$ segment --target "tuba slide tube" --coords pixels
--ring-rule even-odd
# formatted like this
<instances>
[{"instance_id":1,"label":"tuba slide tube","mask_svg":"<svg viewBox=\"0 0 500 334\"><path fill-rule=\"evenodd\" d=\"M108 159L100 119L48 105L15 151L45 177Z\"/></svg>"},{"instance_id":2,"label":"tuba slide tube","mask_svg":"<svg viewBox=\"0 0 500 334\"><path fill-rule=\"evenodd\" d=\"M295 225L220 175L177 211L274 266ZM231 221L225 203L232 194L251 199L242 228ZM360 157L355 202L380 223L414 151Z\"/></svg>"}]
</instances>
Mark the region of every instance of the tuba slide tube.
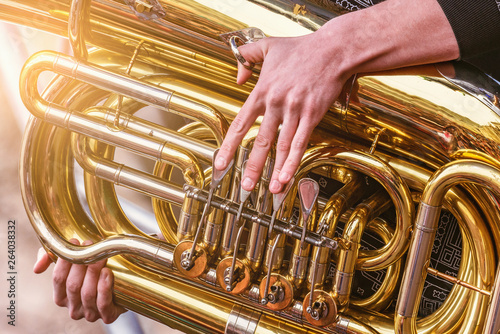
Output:
<instances>
[{"instance_id":1,"label":"tuba slide tube","mask_svg":"<svg viewBox=\"0 0 500 334\"><path fill-rule=\"evenodd\" d=\"M43 214L39 210L36 199L31 197L33 193L28 179L21 179L21 186L27 201L30 205L27 209L31 220L38 235L41 241L45 245L50 245L50 250L57 256L76 263L86 264L93 263L117 254L135 254L153 261L162 264L167 268L172 267L172 251L165 247L163 243L147 238L140 236L114 236L87 246L76 246L63 239L55 230L45 224L42 218ZM21 166L25 166L28 161L23 161Z\"/></svg>"},{"instance_id":2,"label":"tuba slide tube","mask_svg":"<svg viewBox=\"0 0 500 334\"><path fill-rule=\"evenodd\" d=\"M402 287L398 301L395 323L395 329L397 333L417 333L416 326L416 307L421 295L432 244L435 235L437 220L445 194L452 186L462 182L483 184L496 193L500 195L500 171L494 167L475 160L464 160L449 163L435 173L427 185L420 202L416 225L417 231L412 237L409 255L402 282ZM488 312L488 324L485 329L485 333L495 333L500 325L491 320L499 317L495 313L498 309L498 305L490 304ZM498 300L499 291L492 291L493 301Z\"/></svg>"},{"instance_id":3,"label":"tuba slide tube","mask_svg":"<svg viewBox=\"0 0 500 334\"><path fill-rule=\"evenodd\" d=\"M340 309L346 308L349 302L350 293L355 270L356 260L358 258L362 235L367 223L389 208L391 202L389 197L383 192L378 191L374 194L358 205L357 205L346 224L343 237L349 246L347 250L341 249L338 259L338 266L335 275L332 294L334 298L338 303Z\"/></svg>"}]
</instances>

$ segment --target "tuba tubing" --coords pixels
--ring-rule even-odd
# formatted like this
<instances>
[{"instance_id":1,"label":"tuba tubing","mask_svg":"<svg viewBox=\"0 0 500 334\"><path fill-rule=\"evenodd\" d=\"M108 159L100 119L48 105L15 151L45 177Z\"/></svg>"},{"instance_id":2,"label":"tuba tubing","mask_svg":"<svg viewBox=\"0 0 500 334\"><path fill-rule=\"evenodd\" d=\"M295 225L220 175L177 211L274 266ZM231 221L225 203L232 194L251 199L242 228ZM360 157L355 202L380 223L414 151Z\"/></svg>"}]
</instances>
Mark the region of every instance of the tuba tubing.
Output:
<instances>
[{"instance_id":1,"label":"tuba tubing","mask_svg":"<svg viewBox=\"0 0 500 334\"><path fill-rule=\"evenodd\" d=\"M409 257L402 281L402 291L406 293L400 293L398 300L396 320L396 333L417 333L415 317L416 309L425 277L427 264L429 260L439 215L445 194L453 186L460 183L474 183L485 185L497 194L500 194L500 171L495 166L487 165L481 161L463 160L449 163L436 172L428 182L422 196L415 225L417 232L413 234L410 246ZM499 283L498 276L492 291L493 300L488 309L487 322L484 332L489 334L498 332L500 325L497 320L499 316L499 309L496 295Z\"/></svg>"}]
</instances>

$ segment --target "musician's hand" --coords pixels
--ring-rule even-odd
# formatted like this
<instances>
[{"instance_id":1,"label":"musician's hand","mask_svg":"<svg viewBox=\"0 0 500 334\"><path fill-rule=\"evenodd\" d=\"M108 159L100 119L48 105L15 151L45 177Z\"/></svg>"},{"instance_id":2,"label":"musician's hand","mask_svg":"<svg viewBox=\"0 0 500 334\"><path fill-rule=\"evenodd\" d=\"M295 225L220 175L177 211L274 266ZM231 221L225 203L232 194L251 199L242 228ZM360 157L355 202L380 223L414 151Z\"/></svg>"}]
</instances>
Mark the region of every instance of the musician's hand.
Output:
<instances>
[{"instance_id":1,"label":"musician's hand","mask_svg":"<svg viewBox=\"0 0 500 334\"><path fill-rule=\"evenodd\" d=\"M105 324L113 323L120 315L126 311L123 307L116 305L113 301L113 286L114 276L110 269L105 267L106 260L100 261L94 264L88 265L76 265L62 259L57 259L53 273L54 302L59 306L67 307L70 317L75 320L84 318L88 321L93 322L101 318ZM37 261L34 266L34 272L38 274L44 272L50 266L51 261L48 255L42 248L39 252ZM69 240L75 244L80 244L76 239ZM83 244L89 244L92 242L87 241Z\"/></svg>"},{"instance_id":2,"label":"musician's hand","mask_svg":"<svg viewBox=\"0 0 500 334\"><path fill-rule=\"evenodd\" d=\"M230 127L217 158L215 167L223 170L226 161L230 160L243 138L258 116L265 115L254 143L245 171L241 187L247 190L252 190L260 177L267 155L274 143L278 128L281 124L276 147L276 158L270 186L271 192L276 193L290 180L298 167L313 130L338 95L347 77L341 69L342 65L338 54L331 54L321 47L329 37L319 32L305 36L290 38L266 38L255 43L239 47L239 51L248 62L255 63L263 62L258 82ZM239 64L237 83L241 84L248 80L252 72ZM324 70L331 67L331 71Z\"/></svg>"},{"instance_id":3,"label":"musician's hand","mask_svg":"<svg viewBox=\"0 0 500 334\"><path fill-rule=\"evenodd\" d=\"M329 107L338 96L345 81L355 73L378 71L414 65L455 59L459 57L458 45L450 25L436 0L422 0L417 2L409 0L388 0L369 8L341 16L328 22L317 31L305 36L290 38L266 38L257 42L241 46L238 50L246 61L252 63L263 63L258 82L230 127L215 162L215 168L224 169L232 158L243 138L258 116L265 115L242 178L242 187L246 190L252 190L260 177L267 155L275 140L279 125L281 129L277 140L275 165L270 184L270 191L277 194L296 172L314 127L319 123ZM252 72L239 64L237 83L241 84L248 80Z\"/></svg>"}]
</instances>

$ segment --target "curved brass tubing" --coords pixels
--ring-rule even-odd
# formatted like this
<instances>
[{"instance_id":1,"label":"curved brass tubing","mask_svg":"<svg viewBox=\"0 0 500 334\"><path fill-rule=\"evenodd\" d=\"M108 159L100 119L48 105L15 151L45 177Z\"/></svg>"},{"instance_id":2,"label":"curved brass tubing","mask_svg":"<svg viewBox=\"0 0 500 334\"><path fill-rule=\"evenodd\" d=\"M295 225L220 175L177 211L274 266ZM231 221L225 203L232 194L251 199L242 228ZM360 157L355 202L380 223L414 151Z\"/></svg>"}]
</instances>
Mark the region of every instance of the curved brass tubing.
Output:
<instances>
[{"instance_id":1,"label":"curved brass tubing","mask_svg":"<svg viewBox=\"0 0 500 334\"><path fill-rule=\"evenodd\" d=\"M153 105L164 110L180 113L194 119L201 118L209 127L213 131L215 138L223 138L228 127L227 121L214 109L190 98L168 91L148 82L140 82L136 79L118 74L96 66L87 64L82 61L77 61L68 56L48 51L44 51L33 55L26 63L21 74L20 84L21 98L26 106L35 116L63 127L72 128L73 123L66 111L60 109L41 98L38 92L36 83L41 71L51 71L95 86L136 100L148 105ZM76 121L85 117L78 115L71 115Z\"/></svg>"},{"instance_id":2,"label":"curved brass tubing","mask_svg":"<svg viewBox=\"0 0 500 334\"><path fill-rule=\"evenodd\" d=\"M456 217L462 232L463 248L461 264L457 277L458 279L484 289L492 285L494 270L494 259L491 255L493 251L492 240L487 237L487 228L481 217L480 213L474 208L474 204L469 200L467 194L453 187L447 194L445 198L445 207L450 210L451 214ZM484 318L487 308L487 297L468 289L455 285L444 302L438 310L431 315L417 320L417 330L418 334L443 333L482 333L480 319ZM431 173L417 167L409 169L407 164L393 160L389 162L416 190L422 190ZM346 312L362 322L369 322L378 333L394 333L394 322L392 318L375 317L365 313L351 306ZM457 308L456 305L467 305L467 308Z\"/></svg>"},{"instance_id":3,"label":"curved brass tubing","mask_svg":"<svg viewBox=\"0 0 500 334\"><path fill-rule=\"evenodd\" d=\"M184 193L182 188L168 181L150 174L123 165L115 162L106 157L101 157L90 148L89 138L75 135L72 139L72 147L76 159L86 172L99 178L111 182L116 185L120 185L146 194L178 205L184 202ZM102 230L105 235L119 233L116 229L116 221L107 226L102 226ZM106 152L106 148L101 147L97 150L101 152ZM95 191L90 190L90 200L92 201L92 195ZM138 186L140 182L142 187ZM109 156L109 152L105 155Z\"/></svg>"},{"instance_id":4,"label":"curved brass tubing","mask_svg":"<svg viewBox=\"0 0 500 334\"><path fill-rule=\"evenodd\" d=\"M318 247L313 247L308 273L308 288L310 291L305 297L303 304L304 311L303 315L309 323L319 326L324 326L334 321L338 321L337 316L337 300L323 289L330 259L330 250ZM342 214L359 200L364 195L368 188L360 175L352 171L345 173L346 169L330 167L326 172L328 176L339 181L345 181L344 186L331 196L327 202L319 219L317 233L329 237L333 237L339 220Z\"/></svg>"},{"instance_id":5,"label":"curved brass tubing","mask_svg":"<svg viewBox=\"0 0 500 334\"><path fill-rule=\"evenodd\" d=\"M325 163L335 165L342 166L367 175L371 177L381 184L388 193L392 200L396 213L396 227L393 239L386 245L380 249L373 251L360 252L360 255L357 261L356 268L361 269L377 270L385 268L399 259L404 253L408 246L407 240L408 240L413 217L413 205L408 187L395 170L383 161L375 156L356 151L349 151L343 148L318 146L307 151L302 161L303 168L297 173L298 178L305 173Z\"/></svg>"},{"instance_id":6,"label":"curved brass tubing","mask_svg":"<svg viewBox=\"0 0 500 334\"><path fill-rule=\"evenodd\" d=\"M494 246L489 235L489 230L479 211L474 207L475 203L469 199L469 194L454 186L445 196L445 207L456 217L462 233L463 247L461 263L457 278L483 289L487 289L492 284L494 272ZM485 316L487 308L487 297L455 285L449 294L447 299L435 313L422 319L417 320L418 333L455 333L459 328L462 333L482 333L481 323L477 322ZM406 162L388 157L383 158L392 165L413 189L422 192L431 175L430 171ZM379 328L380 332L394 333L394 321L381 326L386 329ZM456 308L456 305L469 305L465 310Z\"/></svg>"},{"instance_id":7,"label":"curved brass tubing","mask_svg":"<svg viewBox=\"0 0 500 334\"><path fill-rule=\"evenodd\" d=\"M422 290L422 286L425 279L425 272L433 242L439 215L445 194L451 187L459 183L475 183L483 185L500 195L500 171L490 165L475 160L462 160L449 163L435 173L429 181L422 195L416 223L416 230L412 238L406 271L403 277L401 292L398 299L397 312L395 318L395 330L399 333L417 333L416 319L414 315ZM488 312L488 318L484 333L496 333L500 324L498 320L498 306L493 303ZM491 294L494 301L498 296L496 284Z\"/></svg>"},{"instance_id":8,"label":"curved brass tubing","mask_svg":"<svg viewBox=\"0 0 500 334\"><path fill-rule=\"evenodd\" d=\"M375 311L383 311L391 303L399 283L399 279L394 279L395 277L399 278L402 266L402 259L387 268L384 280L377 291L370 297L363 299L358 299L352 298L349 303L358 308L363 308ZM369 222L366 226L367 230L375 233L380 236L385 244L393 237L394 230L382 219L378 217Z\"/></svg>"},{"instance_id":9,"label":"curved brass tubing","mask_svg":"<svg viewBox=\"0 0 500 334\"><path fill-rule=\"evenodd\" d=\"M206 145L200 144L192 140L183 142L183 138L162 129L147 122L125 117L119 120L120 131L105 132L111 127L111 118L109 114L105 116L101 113L103 124L96 123L94 119L75 112L69 112L64 116L63 111L43 100L32 87L36 87L36 79L41 71L50 70L67 75L77 77L81 80L104 86L102 78L108 76L107 79L114 80L116 92L121 93L132 91L140 92L143 98L139 101L152 103L185 116L200 120L207 124L214 134L217 143L221 144L224 133L227 129L227 121L214 109L189 98L184 97L179 94L159 90L156 84L170 80L169 76L151 76L146 79L154 82L154 86L146 82L139 82L134 79L126 77L98 68L74 61L69 58L53 53L39 54L34 56L26 65L22 76L29 94L34 99L24 99L28 106L34 114L49 120L58 125L73 129L102 140L106 140L116 145L131 149L164 161L180 162L173 151L167 152L169 146L190 155L189 150L181 146L192 142L196 151L206 158L207 152ZM203 174L197 163L187 168L182 168L187 183L201 188L203 183ZM184 203L185 211L192 213L198 210L189 203ZM139 141L134 131L145 134ZM192 227L185 229L193 230L194 223L185 223ZM160 138L155 144L155 138ZM138 105L136 101L131 105ZM107 174L108 179L112 176ZM174 145L180 143L178 147Z\"/></svg>"},{"instance_id":10,"label":"curved brass tubing","mask_svg":"<svg viewBox=\"0 0 500 334\"><path fill-rule=\"evenodd\" d=\"M309 171L320 166L328 165L345 167L372 177L383 186L388 193L394 205L396 212L396 231L392 240L377 252L372 252L376 256L370 256L360 259L358 256L358 261L363 269L377 270L388 267L400 258L406 250L409 230L413 215L412 203L409 189L397 173L386 163L374 156L359 152L346 151L345 148L320 146L307 150L301 163L301 167L297 173L297 179ZM300 242L296 241L294 245L294 252L290 263L288 279L295 287L299 287L302 282L302 270L305 274L307 264L301 267L301 253ZM322 317L329 320L335 314L331 304L327 315ZM307 257L302 261L307 263ZM328 300L328 304L335 303ZM322 327L324 321L320 320ZM318 289L316 293L321 293Z\"/></svg>"},{"instance_id":11,"label":"curved brass tubing","mask_svg":"<svg viewBox=\"0 0 500 334\"><path fill-rule=\"evenodd\" d=\"M100 237L91 229L85 228L93 225L92 223L82 224L79 231L58 233L61 228L68 228L75 223L67 220L78 219L84 222L86 215L76 216L69 214L64 219L58 214L70 210L74 210L73 205L58 211L54 206L53 198L42 196L33 196L41 193L40 184L31 184L30 177L39 177L43 180L38 174L47 172L42 169L32 168L37 165L32 163L31 159L43 159L42 155L45 151L36 152L38 148L29 144L33 138L43 134L42 124L32 119L28 128L29 130L22 149L31 151L31 155L26 155L26 160L21 161L21 166L31 172L25 173L25 177L21 179L21 187L30 218L43 244L47 247L57 256L76 263L92 263L119 254L134 254L162 264L167 268L172 266L171 253L162 242L141 236L115 236L99 241ZM80 235L84 238L94 240L94 244L87 246L76 246L63 239L60 235L75 236ZM61 220L54 225L46 225L46 221L50 223L54 222L54 216ZM71 198L66 199L73 203L78 202ZM47 185L46 192L54 187ZM63 180L59 172L59 183ZM44 179L54 179L52 175Z\"/></svg>"},{"instance_id":12,"label":"curved brass tubing","mask_svg":"<svg viewBox=\"0 0 500 334\"><path fill-rule=\"evenodd\" d=\"M113 258L108 261L108 266L114 271L116 296L120 304L145 314L156 315L157 319L190 333L195 331L176 316L183 315L190 319L190 324L196 324L196 328L210 332L224 332L226 327L234 323L231 319L248 319L246 315L249 308L222 297L214 297L213 293L204 290L190 282L183 281L178 277L174 279L168 274L160 276L156 273L151 273L120 258ZM65 233L55 233L44 224L53 220L49 216L65 210L59 206L63 201L51 202L55 199L44 196L34 198L29 194L42 194L42 186L44 191L55 190L42 184L31 184L29 179L33 176L45 179L40 174L47 174L46 170L36 168L36 164L32 164L32 159L43 159L46 151L32 144L36 141L26 140L23 149L32 151L22 163L29 171L22 180L23 186L32 221L41 238L57 256L79 263L88 263L123 252L150 259L161 265L168 272L172 267L172 248L164 243L157 241L161 248L145 238L135 237L112 237L111 239L98 242L90 246L75 246L61 239L60 235L68 234L73 236L80 235L81 239L91 238L95 240L96 236L89 235L90 231L85 231L85 225L77 224L85 221L85 214L73 216L69 214L66 219L59 222L66 229ZM256 312L249 320L256 325L256 333L291 331L295 333L314 334L321 333L317 329L284 324L273 315ZM51 126L43 125L39 120L31 119L28 129L28 139L37 139L41 136L47 138L45 128L55 129ZM188 288L197 291L191 297L187 297L183 292ZM61 176L56 167L48 173L57 176L60 184ZM54 138L57 143L61 137L58 133ZM39 210L52 207L53 210Z\"/></svg>"},{"instance_id":13,"label":"curved brass tubing","mask_svg":"<svg viewBox=\"0 0 500 334\"><path fill-rule=\"evenodd\" d=\"M129 149L133 152L139 152L149 158L177 166L182 172L185 183L199 188L203 187L204 181L204 174L198 161L191 152L181 147L162 140L158 140L152 136L147 137L128 129L128 126L116 131L106 132L109 134L102 134L99 139L110 142L114 142L116 146ZM120 174L120 170L117 171L113 169L109 170L102 168L95 167L93 162L85 161L84 154L79 161L84 169L93 174L99 174L98 176L108 179L112 178L114 183L120 183L120 179L124 179ZM108 113L102 111L100 107L92 107L83 112L93 120L92 125L96 128L104 130L110 128ZM126 145L135 141L135 145ZM126 170L125 165L121 170ZM134 187L136 190L140 187ZM87 125L85 123L82 127Z\"/></svg>"},{"instance_id":14,"label":"curved brass tubing","mask_svg":"<svg viewBox=\"0 0 500 334\"><path fill-rule=\"evenodd\" d=\"M454 301L459 300L465 300L463 296L461 299L458 299L450 297L451 303ZM449 318L446 316L442 316L444 317L437 317L435 318L443 319L445 319L441 321L448 321ZM39 177L42 179L46 179L48 177L44 176ZM434 322L434 324L437 320L438 319L434 319L429 322ZM454 307L449 305L448 310L450 310ZM471 314L467 316L470 318L472 318L472 314ZM454 317L457 312L454 312L453 315ZM465 294L465 296L471 295L469 294ZM477 306L478 305L480 304L475 302ZM468 278L466 277L463 279L465 280ZM402 172L398 169L398 170L400 173ZM477 317L477 315L473 316L476 317ZM471 323L474 323L472 320ZM460 276L458 277L462 277L464 276ZM473 313L471 312L467 311L470 313ZM62 140L63 142L65 141L63 140ZM460 205L457 206L460 207ZM41 150L44 151L46 150ZM468 274L471 275L473 274Z\"/></svg>"},{"instance_id":15,"label":"curved brass tubing","mask_svg":"<svg viewBox=\"0 0 500 334\"><path fill-rule=\"evenodd\" d=\"M338 304L339 311L343 311L348 306L350 298L352 282L354 276L356 261L359 255L359 250L363 233L368 222L372 220L391 206L390 197L383 191L378 191L356 207L349 218L344 229L343 238L349 246L348 249L341 248L337 264L337 269L335 274L334 283L332 290L332 295L334 299Z\"/></svg>"},{"instance_id":16,"label":"curved brass tubing","mask_svg":"<svg viewBox=\"0 0 500 334\"><path fill-rule=\"evenodd\" d=\"M157 161L149 186L170 178L158 169L165 164L176 166L183 174L185 183L198 187L203 187L200 183L193 182L194 179L206 181L206 177L202 171L199 161L193 161L193 156L205 162L208 155L212 155L216 148L209 143L189 137L181 132L176 132L133 115L145 105L130 99L121 101L119 110L117 105L120 98L115 95L108 97L104 105L86 110L86 114L101 120L109 126L111 133L130 131L139 137L148 138L156 138L170 147L168 161L164 159ZM198 220L199 204L187 198L182 201L181 215L178 220L174 216L169 201L163 204L161 212L156 209L155 211L161 231L166 240L174 244L179 241L193 236ZM93 178L86 182L89 200L96 200L98 205L99 198L105 193L114 198L115 194L113 187L97 178ZM102 158L107 159L108 163L113 159L114 149L106 145L96 143L96 147L100 147L98 152L102 152ZM158 201L164 201L161 197L153 196L153 207L158 206ZM99 216L105 216L108 210L117 211L107 207L109 209L100 211ZM192 169L196 170L197 177L189 176ZM177 231L173 231L170 225L178 226ZM171 221L166 223L164 217L168 217ZM78 159L85 160L85 154ZM112 231L112 229L102 227L106 230ZM138 186L133 189L140 191ZM196 168L189 167L197 164ZM122 169L128 170L126 166Z\"/></svg>"}]
</instances>

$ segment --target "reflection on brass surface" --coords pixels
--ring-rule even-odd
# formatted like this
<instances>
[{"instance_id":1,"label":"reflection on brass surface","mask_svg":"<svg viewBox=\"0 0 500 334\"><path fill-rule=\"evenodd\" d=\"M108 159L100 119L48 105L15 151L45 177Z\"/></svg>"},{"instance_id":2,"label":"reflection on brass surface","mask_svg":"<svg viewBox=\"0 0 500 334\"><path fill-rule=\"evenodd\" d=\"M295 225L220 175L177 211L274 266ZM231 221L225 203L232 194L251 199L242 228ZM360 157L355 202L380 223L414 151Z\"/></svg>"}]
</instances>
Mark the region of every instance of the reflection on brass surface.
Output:
<instances>
[{"instance_id":1,"label":"reflection on brass surface","mask_svg":"<svg viewBox=\"0 0 500 334\"><path fill-rule=\"evenodd\" d=\"M223 36L248 33L258 26L266 36L294 36L310 33L341 12L324 1L301 1L263 0L232 2L160 0L148 13L147 1L135 2L133 9L121 1L0 0L0 19L68 37L75 57L47 50L29 58L20 78L20 96L33 117L26 128L20 167L23 200L31 222L43 245L57 256L78 263L90 263L106 258L115 275L115 295L118 303L188 333L245 331L264 333L496 333L500 326L500 280L495 272L500 242L499 180L500 138L497 82L459 62L408 68L352 77L313 134L290 191L271 226L271 195L266 191L269 174L264 175L251 198L254 206L241 208L249 227L241 230L230 290L227 286L233 251L242 162L249 157L260 121L249 131L235 159L235 165L216 190L206 223L199 225L205 195L212 179L211 158L255 84L259 70L245 86L236 85L237 62ZM429 259L445 228L436 222L451 216L457 223L457 270L446 274L456 278L434 290L436 307L427 314L419 313ZM138 225L145 219L131 217L122 187L153 199L149 225L159 224L161 237ZM297 193L299 181L311 177L319 186L319 197L307 222L303 221ZM361 277L382 275L382 270L388 270L377 291L361 300L355 298L356 289L364 290ZM40 95L37 83L41 72L53 72L53 79ZM75 246L68 239L93 240L93 245ZM193 262L182 262L193 247L196 251ZM360 245L373 239L380 241L365 248ZM272 173L272 152L265 172ZM266 286L268 269L271 274L268 292ZM148 117L153 109L160 117ZM275 256L270 256L271 247L276 247ZM418 201L418 216L413 214Z\"/></svg>"}]
</instances>

